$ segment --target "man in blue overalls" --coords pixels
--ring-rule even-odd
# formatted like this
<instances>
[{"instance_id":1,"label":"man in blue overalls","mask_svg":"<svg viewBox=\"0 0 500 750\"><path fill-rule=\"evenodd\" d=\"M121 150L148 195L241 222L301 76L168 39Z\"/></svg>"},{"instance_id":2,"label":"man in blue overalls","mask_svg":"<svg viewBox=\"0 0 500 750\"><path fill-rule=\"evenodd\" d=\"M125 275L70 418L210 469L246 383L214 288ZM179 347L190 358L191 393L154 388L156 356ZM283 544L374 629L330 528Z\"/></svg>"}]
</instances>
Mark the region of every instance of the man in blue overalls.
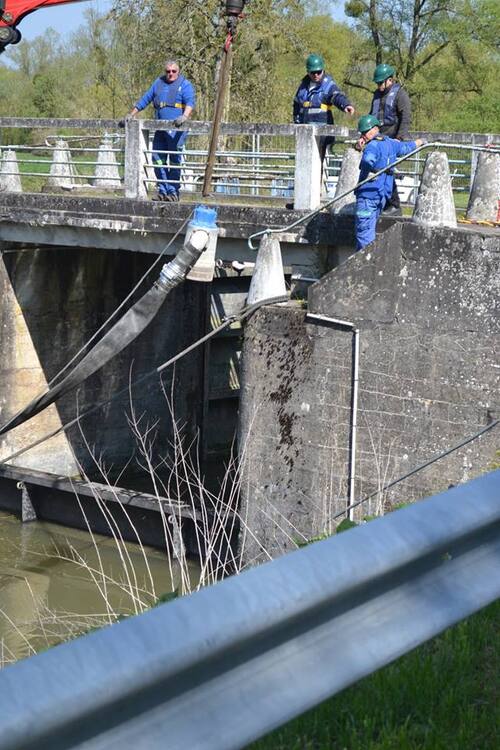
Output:
<instances>
[{"instance_id":1,"label":"man in blue overalls","mask_svg":"<svg viewBox=\"0 0 500 750\"><path fill-rule=\"evenodd\" d=\"M366 179L371 173L375 173L391 164L400 157L409 153L426 142L422 139L412 141L402 142L380 134L380 121L374 116L370 114L362 116L359 120L358 127L361 137L358 144L363 150L360 166L360 182ZM390 169L355 190L356 202L355 230L356 234L356 249L360 250L375 239L377 220L392 192L394 180L393 170Z\"/></svg>"},{"instance_id":2,"label":"man in blue overalls","mask_svg":"<svg viewBox=\"0 0 500 750\"><path fill-rule=\"evenodd\" d=\"M132 117L151 103L155 106L155 119L174 121L172 125L179 126L188 120L195 106L195 91L192 83L182 76L177 62L169 60L165 65L165 75L157 78L148 90L136 104L127 117ZM187 137L187 131L169 130L167 131L156 131L153 140L153 161L157 180L158 194L156 200L167 201L179 201L179 196L183 145Z\"/></svg>"},{"instance_id":3,"label":"man in blue overalls","mask_svg":"<svg viewBox=\"0 0 500 750\"><path fill-rule=\"evenodd\" d=\"M302 80L298 88L293 101L293 122L297 124L314 124L333 125L334 121L332 111L334 106L353 117L355 110L349 100L339 88L335 81L324 69L324 58L320 55L314 53L309 55L306 61L306 75ZM321 155L323 160L326 151L326 147L334 142L334 137L321 138Z\"/></svg>"}]
</instances>

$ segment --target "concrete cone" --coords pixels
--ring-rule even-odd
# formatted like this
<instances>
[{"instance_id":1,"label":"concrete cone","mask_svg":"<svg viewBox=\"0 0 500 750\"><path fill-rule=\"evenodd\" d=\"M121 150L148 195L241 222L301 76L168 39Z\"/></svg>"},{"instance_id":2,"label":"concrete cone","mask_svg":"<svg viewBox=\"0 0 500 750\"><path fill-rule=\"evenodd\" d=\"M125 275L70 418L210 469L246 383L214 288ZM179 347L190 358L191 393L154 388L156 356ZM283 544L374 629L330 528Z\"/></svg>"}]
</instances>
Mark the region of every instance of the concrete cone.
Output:
<instances>
[{"instance_id":1,"label":"concrete cone","mask_svg":"<svg viewBox=\"0 0 500 750\"><path fill-rule=\"evenodd\" d=\"M466 218L475 221L497 221L500 195L500 154L481 152L478 159L471 192L467 208Z\"/></svg>"},{"instance_id":2,"label":"concrete cone","mask_svg":"<svg viewBox=\"0 0 500 750\"><path fill-rule=\"evenodd\" d=\"M280 244L277 238L271 235L266 234L261 240L251 281L247 301L247 305L251 305L266 299L286 295L286 290Z\"/></svg>"},{"instance_id":3,"label":"concrete cone","mask_svg":"<svg viewBox=\"0 0 500 750\"><path fill-rule=\"evenodd\" d=\"M417 223L429 226L443 226L456 227L457 223L448 162L446 154L438 151L429 153L425 163L414 210L412 220Z\"/></svg>"},{"instance_id":4,"label":"concrete cone","mask_svg":"<svg viewBox=\"0 0 500 750\"><path fill-rule=\"evenodd\" d=\"M93 186L101 189L116 190L122 187L115 153L113 150L113 144L112 139L105 137L99 148L93 181L92 182Z\"/></svg>"},{"instance_id":5,"label":"concrete cone","mask_svg":"<svg viewBox=\"0 0 500 750\"><path fill-rule=\"evenodd\" d=\"M16 154L13 150L8 150L3 153L0 166L0 192L22 193L22 186Z\"/></svg>"},{"instance_id":6,"label":"concrete cone","mask_svg":"<svg viewBox=\"0 0 500 750\"><path fill-rule=\"evenodd\" d=\"M355 187L359 180L359 166L362 153L353 148L348 148L344 155L336 188L335 197ZM352 192L339 201L333 204L330 209L331 214L349 214L351 215L355 213L356 199Z\"/></svg>"},{"instance_id":7,"label":"concrete cone","mask_svg":"<svg viewBox=\"0 0 500 750\"><path fill-rule=\"evenodd\" d=\"M59 188L72 189L76 187L76 170L72 161L68 143L63 140L57 140L55 146L53 154L53 159L50 170L50 174L45 185L49 187L55 187Z\"/></svg>"}]
</instances>

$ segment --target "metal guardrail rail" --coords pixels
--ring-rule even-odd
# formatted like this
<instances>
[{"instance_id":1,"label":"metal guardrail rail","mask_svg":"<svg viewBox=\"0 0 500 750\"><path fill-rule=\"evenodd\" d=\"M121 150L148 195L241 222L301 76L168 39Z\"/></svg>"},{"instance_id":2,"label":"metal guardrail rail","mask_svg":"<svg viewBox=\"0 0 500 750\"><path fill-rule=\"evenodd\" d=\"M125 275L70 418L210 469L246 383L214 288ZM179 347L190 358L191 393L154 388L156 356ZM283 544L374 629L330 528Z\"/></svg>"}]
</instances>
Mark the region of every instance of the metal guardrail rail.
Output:
<instances>
[{"instance_id":1,"label":"metal guardrail rail","mask_svg":"<svg viewBox=\"0 0 500 750\"><path fill-rule=\"evenodd\" d=\"M494 600L500 593L498 562L500 554L500 470L328 540L317 543L214 586L8 667L0 673L0 750L34 750L148 748L221 750L238 749L401 655Z\"/></svg>"},{"instance_id":2,"label":"metal guardrail rail","mask_svg":"<svg viewBox=\"0 0 500 750\"><path fill-rule=\"evenodd\" d=\"M0 119L0 143L6 163L0 163L0 191L4 190L3 181L9 178L18 180L16 191L27 190L34 192L48 188L124 191L127 197L146 199L161 181L155 173L153 165L152 135L156 130L172 129L172 122L136 119L121 131L116 120L96 120L4 117ZM303 192L304 175L300 165L308 166L308 148L316 149L318 145L311 141L307 147L298 142L309 126L291 124L277 125L266 123L224 123L221 127L221 142L217 155L212 186L215 193L252 201L295 199L297 184ZM334 195L345 149L357 140L357 131L344 127L314 126L315 137L336 136L337 142L332 153L326 156L321 187L319 175L314 198L300 197L296 208L310 208ZM187 146L184 150L180 186L186 193L199 193L204 175L210 127L209 122L191 121L179 129L190 131ZM475 156L447 147L454 193L468 193L475 168ZM398 186L403 203L414 205L424 161L419 156L408 162L399 176ZM499 141L500 136L494 134L460 133L418 133L429 140L480 145ZM28 129L34 131L21 143L11 142L13 136ZM155 150L156 154L169 164L172 152ZM66 147L61 150L62 141Z\"/></svg>"}]
</instances>

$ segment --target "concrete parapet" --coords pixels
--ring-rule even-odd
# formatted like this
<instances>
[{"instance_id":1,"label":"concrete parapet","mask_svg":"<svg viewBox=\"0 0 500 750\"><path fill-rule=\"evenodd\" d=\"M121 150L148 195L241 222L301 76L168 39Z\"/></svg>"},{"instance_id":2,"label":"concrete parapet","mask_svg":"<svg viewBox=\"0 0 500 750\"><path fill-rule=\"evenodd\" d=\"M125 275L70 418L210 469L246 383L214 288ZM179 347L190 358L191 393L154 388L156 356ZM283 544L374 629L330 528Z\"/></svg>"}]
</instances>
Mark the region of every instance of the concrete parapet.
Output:
<instances>
[{"instance_id":1,"label":"concrete parapet","mask_svg":"<svg viewBox=\"0 0 500 750\"><path fill-rule=\"evenodd\" d=\"M286 290L280 244L277 238L266 234L261 240L253 274L247 299L247 305L254 304L262 300L274 297L281 296L286 294Z\"/></svg>"},{"instance_id":2,"label":"concrete parapet","mask_svg":"<svg viewBox=\"0 0 500 750\"><path fill-rule=\"evenodd\" d=\"M420 224L430 226L444 226L453 227L457 226L456 214L449 170L448 159L445 153L434 151L429 154L425 163L413 215L413 221Z\"/></svg>"},{"instance_id":3,"label":"concrete parapet","mask_svg":"<svg viewBox=\"0 0 500 750\"><path fill-rule=\"evenodd\" d=\"M315 125L301 125L296 132L295 147L294 207L297 210L310 210L319 207L321 196L321 182L322 162L320 148L320 139L317 134Z\"/></svg>"},{"instance_id":4,"label":"concrete parapet","mask_svg":"<svg viewBox=\"0 0 500 750\"><path fill-rule=\"evenodd\" d=\"M21 193L22 191L22 187L16 153L12 150L8 150L3 153L0 166L0 192Z\"/></svg>"},{"instance_id":5,"label":"concrete parapet","mask_svg":"<svg viewBox=\"0 0 500 750\"><path fill-rule=\"evenodd\" d=\"M93 181L92 182L93 186L101 189L114 190L121 189L122 185L121 181L115 153L113 149L113 141L110 137L105 137L102 142L99 148Z\"/></svg>"},{"instance_id":6,"label":"concrete parapet","mask_svg":"<svg viewBox=\"0 0 500 750\"><path fill-rule=\"evenodd\" d=\"M53 158L48 179L45 185L50 188L59 188L72 189L77 187L77 172L72 160L68 143L61 139L56 141L53 154Z\"/></svg>"},{"instance_id":7,"label":"concrete parapet","mask_svg":"<svg viewBox=\"0 0 500 750\"><path fill-rule=\"evenodd\" d=\"M478 221L496 221L498 216L500 195L500 154L494 153L480 152L478 159L474 179L468 203L466 215L468 219Z\"/></svg>"},{"instance_id":8,"label":"concrete parapet","mask_svg":"<svg viewBox=\"0 0 500 750\"><path fill-rule=\"evenodd\" d=\"M345 153L342 161L340 173L335 193L335 197L339 196L343 193L354 188L359 180L359 166L362 153L353 148L348 148ZM354 194L351 193L332 205L330 209L332 214L354 214L355 210L356 200Z\"/></svg>"}]
</instances>

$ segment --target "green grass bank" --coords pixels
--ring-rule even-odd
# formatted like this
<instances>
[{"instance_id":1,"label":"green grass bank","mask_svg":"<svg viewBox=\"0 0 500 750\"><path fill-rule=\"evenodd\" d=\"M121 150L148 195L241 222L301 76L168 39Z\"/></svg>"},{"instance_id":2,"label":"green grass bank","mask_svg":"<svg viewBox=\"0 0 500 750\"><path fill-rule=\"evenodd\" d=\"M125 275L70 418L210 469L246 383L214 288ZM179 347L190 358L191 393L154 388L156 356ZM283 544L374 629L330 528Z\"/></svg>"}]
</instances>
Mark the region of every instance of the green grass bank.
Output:
<instances>
[{"instance_id":1,"label":"green grass bank","mask_svg":"<svg viewBox=\"0 0 500 750\"><path fill-rule=\"evenodd\" d=\"M250 746L247 750L496 750L500 745L500 600L410 653Z\"/></svg>"}]
</instances>

